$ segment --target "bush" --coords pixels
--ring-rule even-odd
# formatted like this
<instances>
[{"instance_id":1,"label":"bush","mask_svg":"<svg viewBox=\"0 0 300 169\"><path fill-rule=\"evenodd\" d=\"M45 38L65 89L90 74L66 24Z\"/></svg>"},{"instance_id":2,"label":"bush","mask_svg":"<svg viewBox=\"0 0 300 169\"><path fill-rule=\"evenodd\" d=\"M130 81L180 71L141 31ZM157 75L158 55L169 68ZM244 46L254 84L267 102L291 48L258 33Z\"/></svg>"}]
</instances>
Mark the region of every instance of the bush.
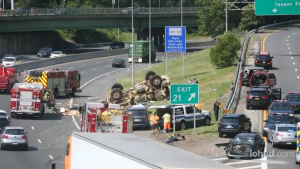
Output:
<instances>
[{"instance_id":1,"label":"bush","mask_svg":"<svg viewBox=\"0 0 300 169\"><path fill-rule=\"evenodd\" d=\"M211 48L210 51L210 63L218 68L225 68L233 65L237 58L237 52L240 48L241 47L239 39L231 32L228 32L224 34L224 35L217 38L217 42L215 46L216 47Z\"/></svg>"}]
</instances>

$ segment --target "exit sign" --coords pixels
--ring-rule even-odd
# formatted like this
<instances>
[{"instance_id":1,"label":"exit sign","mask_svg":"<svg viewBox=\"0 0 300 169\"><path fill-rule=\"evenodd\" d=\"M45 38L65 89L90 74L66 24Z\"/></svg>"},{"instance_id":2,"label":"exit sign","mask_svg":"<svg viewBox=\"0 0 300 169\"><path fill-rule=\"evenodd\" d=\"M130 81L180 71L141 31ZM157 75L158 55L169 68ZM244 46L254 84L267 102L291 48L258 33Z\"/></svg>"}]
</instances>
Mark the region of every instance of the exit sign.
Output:
<instances>
[{"instance_id":1,"label":"exit sign","mask_svg":"<svg viewBox=\"0 0 300 169\"><path fill-rule=\"evenodd\" d=\"M199 102L199 85L197 84L171 84L170 89L171 87L170 94L170 104L198 104Z\"/></svg>"},{"instance_id":2,"label":"exit sign","mask_svg":"<svg viewBox=\"0 0 300 169\"><path fill-rule=\"evenodd\" d=\"M282 15L299 15L300 13L300 1L298 0L255 0L255 15L259 16L263 16Z\"/></svg>"}]
</instances>

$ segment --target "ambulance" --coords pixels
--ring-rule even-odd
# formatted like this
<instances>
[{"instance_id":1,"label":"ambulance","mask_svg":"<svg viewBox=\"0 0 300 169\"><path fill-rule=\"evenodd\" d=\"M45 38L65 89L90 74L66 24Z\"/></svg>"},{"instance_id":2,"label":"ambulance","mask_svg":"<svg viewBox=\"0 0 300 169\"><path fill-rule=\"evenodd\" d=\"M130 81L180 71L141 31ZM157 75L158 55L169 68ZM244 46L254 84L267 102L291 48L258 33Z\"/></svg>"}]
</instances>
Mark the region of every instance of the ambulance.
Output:
<instances>
[{"instance_id":1,"label":"ambulance","mask_svg":"<svg viewBox=\"0 0 300 169\"><path fill-rule=\"evenodd\" d=\"M38 70L33 70L25 71L24 82L27 83L38 83L42 84L47 91L53 91L54 97L57 98L57 96L67 96L69 95L73 97L76 95L74 94L81 92L80 86L80 82L81 76L78 72L77 70L66 70L52 69L40 70L36 69Z\"/></svg>"},{"instance_id":2,"label":"ambulance","mask_svg":"<svg viewBox=\"0 0 300 169\"><path fill-rule=\"evenodd\" d=\"M129 114L122 109L120 105L116 104L112 104L97 102L86 102L83 107L79 107L79 111L81 115L81 132L90 132L113 133L132 133L133 131L133 115Z\"/></svg>"},{"instance_id":3,"label":"ambulance","mask_svg":"<svg viewBox=\"0 0 300 169\"><path fill-rule=\"evenodd\" d=\"M34 117L40 117L44 115L45 109L43 102L44 85L37 83L16 83L13 87L11 91L11 100L10 105L11 117L14 118L18 118L22 115L30 115Z\"/></svg>"}]
</instances>

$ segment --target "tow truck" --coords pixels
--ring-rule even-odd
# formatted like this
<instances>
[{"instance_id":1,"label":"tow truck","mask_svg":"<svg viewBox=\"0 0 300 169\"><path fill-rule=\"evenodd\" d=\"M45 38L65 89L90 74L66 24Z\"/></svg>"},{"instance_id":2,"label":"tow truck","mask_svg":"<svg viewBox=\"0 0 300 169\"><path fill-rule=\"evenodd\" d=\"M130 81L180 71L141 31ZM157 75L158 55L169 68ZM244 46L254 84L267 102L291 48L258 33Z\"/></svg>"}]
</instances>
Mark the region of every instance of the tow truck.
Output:
<instances>
[{"instance_id":1,"label":"tow truck","mask_svg":"<svg viewBox=\"0 0 300 169\"><path fill-rule=\"evenodd\" d=\"M30 115L34 117L41 117L44 115L45 109L43 102L43 94L44 92L43 85L36 83L16 83L13 87L11 91L11 98L10 105L11 117L14 118L19 118L19 116L24 115Z\"/></svg>"},{"instance_id":2,"label":"tow truck","mask_svg":"<svg viewBox=\"0 0 300 169\"><path fill-rule=\"evenodd\" d=\"M83 106L79 107L79 111L81 115L81 132L89 132L112 133L132 133L133 131L133 115L126 112L122 109L120 105L116 104L112 104L97 102L86 102Z\"/></svg>"},{"instance_id":3,"label":"tow truck","mask_svg":"<svg viewBox=\"0 0 300 169\"><path fill-rule=\"evenodd\" d=\"M78 72L77 70L66 70L52 69L40 70L36 69L38 70L33 70L25 71L24 82L27 83L38 83L42 84L47 91L53 91L54 98L56 98L59 96L66 96L71 95L73 98L77 93L81 92L80 86L80 82L81 76Z\"/></svg>"},{"instance_id":4,"label":"tow truck","mask_svg":"<svg viewBox=\"0 0 300 169\"><path fill-rule=\"evenodd\" d=\"M6 93L10 93L11 89L13 86L17 81L17 75L14 68L8 68L2 65L1 64L0 71L0 90L6 92Z\"/></svg>"},{"instance_id":5,"label":"tow truck","mask_svg":"<svg viewBox=\"0 0 300 169\"><path fill-rule=\"evenodd\" d=\"M250 72L245 71L240 73L239 82L239 86L244 86L248 87L257 86L269 86L271 87L276 85L277 81L276 82L276 77L274 73L270 73L268 70L264 70L263 68L252 67L248 69L249 71Z\"/></svg>"}]
</instances>

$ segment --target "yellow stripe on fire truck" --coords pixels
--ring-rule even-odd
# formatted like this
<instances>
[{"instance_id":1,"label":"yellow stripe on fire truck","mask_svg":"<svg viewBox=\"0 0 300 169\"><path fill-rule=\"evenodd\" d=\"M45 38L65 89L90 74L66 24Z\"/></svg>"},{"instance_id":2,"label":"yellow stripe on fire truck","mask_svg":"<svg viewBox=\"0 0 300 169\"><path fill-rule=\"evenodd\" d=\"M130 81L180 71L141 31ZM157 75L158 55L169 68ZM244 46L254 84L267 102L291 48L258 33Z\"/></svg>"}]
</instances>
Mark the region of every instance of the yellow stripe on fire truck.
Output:
<instances>
[{"instance_id":1,"label":"yellow stripe on fire truck","mask_svg":"<svg viewBox=\"0 0 300 169\"><path fill-rule=\"evenodd\" d=\"M46 87L46 83L41 76L40 78L39 76L39 81L42 85L43 84L44 87Z\"/></svg>"},{"instance_id":2,"label":"yellow stripe on fire truck","mask_svg":"<svg viewBox=\"0 0 300 169\"><path fill-rule=\"evenodd\" d=\"M24 82L29 83L30 83L31 79L31 77L29 76L25 76L24 78Z\"/></svg>"}]
</instances>

